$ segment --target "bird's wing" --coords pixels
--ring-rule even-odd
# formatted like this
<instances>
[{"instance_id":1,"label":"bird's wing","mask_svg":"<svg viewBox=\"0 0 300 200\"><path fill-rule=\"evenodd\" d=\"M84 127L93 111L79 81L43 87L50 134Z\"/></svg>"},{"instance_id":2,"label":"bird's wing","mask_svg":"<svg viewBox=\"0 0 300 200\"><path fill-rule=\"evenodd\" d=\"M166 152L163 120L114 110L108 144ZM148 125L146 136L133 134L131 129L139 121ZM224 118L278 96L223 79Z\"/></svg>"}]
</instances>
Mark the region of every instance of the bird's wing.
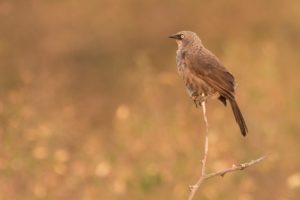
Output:
<instances>
[{"instance_id":1,"label":"bird's wing","mask_svg":"<svg viewBox=\"0 0 300 200\"><path fill-rule=\"evenodd\" d=\"M224 66L221 63L213 54L209 53L210 54L193 56L188 60L187 66L188 66L191 73L195 76L206 82L207 84L213 88L221 95L227 98L232 99L234 98L234 78L232 74L228 72Z\"/></svg>"}]
</instances>

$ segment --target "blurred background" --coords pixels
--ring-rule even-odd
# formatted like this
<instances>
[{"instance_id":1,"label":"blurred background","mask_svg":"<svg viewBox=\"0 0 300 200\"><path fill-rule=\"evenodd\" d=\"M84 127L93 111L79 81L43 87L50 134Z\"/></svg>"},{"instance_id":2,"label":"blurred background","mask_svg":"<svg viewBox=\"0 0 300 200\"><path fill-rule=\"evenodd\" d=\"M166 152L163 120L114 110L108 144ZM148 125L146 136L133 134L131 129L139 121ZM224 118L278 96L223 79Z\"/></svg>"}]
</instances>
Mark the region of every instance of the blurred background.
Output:
<instances>
[{"instance_id":1,"label":"blurred background","mask_svg":"<svg viewBox=\"0 0 300 200\"><path fill-rule=\"evenodd\" d=\"M187 95L182 81L178 75L175 60L177 44L167 36L182 30L191 30L198 33L205 46L217 55L228 69L234 74L238 83L237 98L249 129L249 135L243 138L235 121L230 107L225 107L218 101L209 101L207 105L210 128L207 171L212 172L271 153L265 161L244 171L227 174L224 178L216 177L205 182L197 193L195 199L227 199L252 200L256 199L295 200L300 197L300 114L300 68L300 2L296 0L263 0L245 1L225 0L199 1L117 0L113 1L103 0L76 1L66 0L41 0L17 1L0 0L0 199L32 200L73 199L91 200L96 199L122 200L141 199L187 199L189 193L188 185L194 184L200 175L204 141L204 124L201 109L197 109Z\"/></svg>"}]
</instances>

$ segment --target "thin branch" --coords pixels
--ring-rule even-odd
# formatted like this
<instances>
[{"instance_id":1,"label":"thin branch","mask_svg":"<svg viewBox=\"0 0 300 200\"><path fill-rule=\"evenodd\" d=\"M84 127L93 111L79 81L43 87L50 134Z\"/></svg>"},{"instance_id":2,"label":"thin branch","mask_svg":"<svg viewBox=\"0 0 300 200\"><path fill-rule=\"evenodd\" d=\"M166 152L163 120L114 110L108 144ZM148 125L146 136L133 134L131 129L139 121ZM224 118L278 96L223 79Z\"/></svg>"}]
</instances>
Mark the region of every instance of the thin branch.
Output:
<instances>
[{"instance_id":1,"label":"thin branch","mask_svg":"<svg viewBox=\"0 0 300 200\"><path fill-rule=\"evenodd\" d=\"M222 176L222 177L227 173L235 171L242 170L259 162L266 158L266 155L259 158L255 160L253 160L249 162L237 165L234 165L230 168L223 170L222 170L208 174L205 173L206 165L208 150L208 122L206 114L206 110L205 101L201 102L206 129L205 142L205 146L204 157L202 161L202 169L201 176L195 185L189 186L191 191L188 200L192 200L197 190L204 180L217 176Z\"/></svg>"},{"instance_id":2,"label":"thin branch","mask_svg":"<svg viewBox=\"0 0 300 200\"><path fill-rule=\"evenodd\" d=\"M208 122L206 114L206 108L205 101L202 101L201 103L202 107L203 115L206 127L205 142L205 146L204 157L202 161L202 171L200 179L199 179L195 185L191 186L190 185L191 192L189 197L188 200L192 200L197 190L197 189L205 179L206 174L205 173L206 165L208 150Z\"/></svg>"},{"instance_id":3,"label":"thin branch","mask_svg":"<svg viewBox=\"0 0 300 200\"><path fill-rule=\"evenodd\" d=\"M203 179L207 179L217 176L222 176L222 177L227 173L234 171L243 170L248 167L253 165L261 161L267 157L267 155L263 156L255 160L249 161L251 162L244 163L237 165L233 165L232 168L227 168L229 169L222 170L212 173L205 175L205 178Z\"/></svg>"},{"instance_id":4,"label":"thin branch","mask_svg":"<svg viewBox=\"0 0 300 200\"><path fill-rule=\"evenodd\" d=\"M206 127L205 143L205 149L204 158L202 162L203 166L202 167L202 175L205 175L206 163L208 151L208 122L206 114L206 110L205 101L204 101L200 104L202 104L203 111L203 115Z\"/></svg>"}]
</instances>

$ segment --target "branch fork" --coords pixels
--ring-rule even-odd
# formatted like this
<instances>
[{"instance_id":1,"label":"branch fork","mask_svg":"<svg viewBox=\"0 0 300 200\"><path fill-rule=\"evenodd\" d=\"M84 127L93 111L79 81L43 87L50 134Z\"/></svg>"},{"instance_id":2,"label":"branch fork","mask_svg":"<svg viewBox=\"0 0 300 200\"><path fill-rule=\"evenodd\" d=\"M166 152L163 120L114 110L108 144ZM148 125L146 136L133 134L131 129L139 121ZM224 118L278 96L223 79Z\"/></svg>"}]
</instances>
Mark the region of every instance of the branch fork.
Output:
<instances>
[{"instance_id":1,"label":"branch fork","mask_svg":"<svg viewBox=\"0 0 300 200\"><path fill-rule=\"evenodd\" d=\"M255 160L237 165L233 164L232 167L224 170L222 170L208 174L205 173L206 165L208 150L208 122L206 114L206 110L205 101L203 101L201 102L203 113L203 115L206 127L205 142L204 157L202 161L202 166L201 175L196 184L192 185L189 185L189 188L191 192L189 196L188 200L192 200L197 190L200 186L204 180L217 176L219 176L224 177L226 173L232 172L234 171L243 170L248 167L260 162L261 161L267 157L266 155L259 158Z\"/></svg>"}]
</instances>

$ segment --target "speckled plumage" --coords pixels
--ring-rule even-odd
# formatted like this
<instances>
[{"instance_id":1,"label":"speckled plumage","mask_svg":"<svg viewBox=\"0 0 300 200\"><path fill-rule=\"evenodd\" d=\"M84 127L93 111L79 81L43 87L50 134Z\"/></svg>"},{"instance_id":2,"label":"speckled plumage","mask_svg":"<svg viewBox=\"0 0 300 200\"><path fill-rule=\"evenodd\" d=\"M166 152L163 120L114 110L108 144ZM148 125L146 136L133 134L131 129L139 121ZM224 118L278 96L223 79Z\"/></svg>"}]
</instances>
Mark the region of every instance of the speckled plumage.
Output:
<instances>
[{"instance_id":1,"label":"speckled plumage","mask_svg":"<svg viewBox=\"0 0 300 200\"><path fill-rule=\"evenodd\" d=\"M178 46L176 59L178 72L182 78L187 89L189 96L196 102L202 103L201 102L213 97L217 96L222 103L226 106L226 100L229 100L236 120L240 127L242 134L245 136L248 131L243 117L235 100L235 83L233 75L227 71L227 70L215 55L204 47L199 37L195 33L188 31L182 31L170 37L176 39Z\"/></svg>"}]
</instances>

